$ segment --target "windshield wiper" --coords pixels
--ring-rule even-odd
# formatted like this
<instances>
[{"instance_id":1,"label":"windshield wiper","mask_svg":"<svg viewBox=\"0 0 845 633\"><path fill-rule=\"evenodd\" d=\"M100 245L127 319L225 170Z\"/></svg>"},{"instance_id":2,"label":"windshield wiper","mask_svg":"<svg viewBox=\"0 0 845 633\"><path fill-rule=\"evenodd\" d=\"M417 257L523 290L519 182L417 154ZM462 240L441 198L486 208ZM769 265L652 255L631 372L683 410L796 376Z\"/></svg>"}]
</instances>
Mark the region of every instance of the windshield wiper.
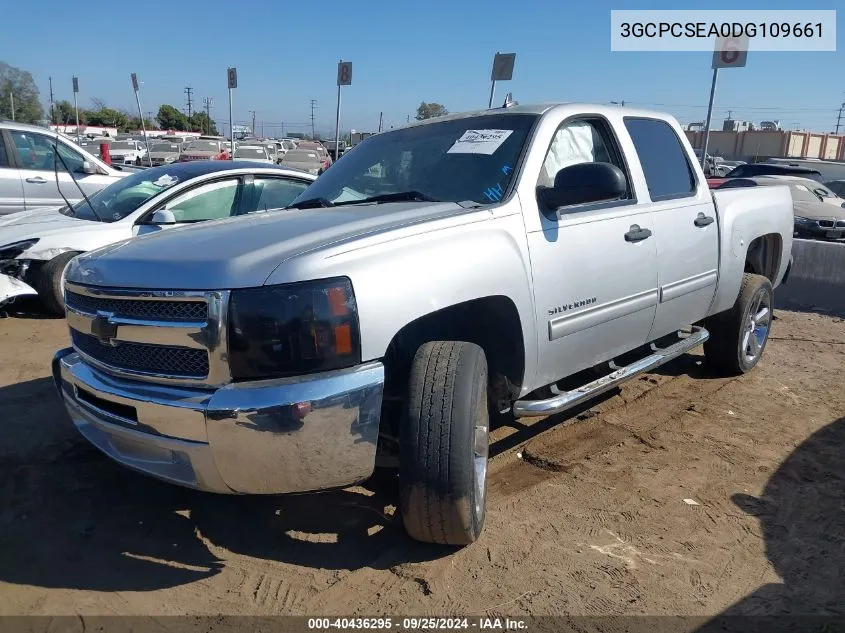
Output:
<instances>
[{"instance_id":1,"label":"windshield wiper","mask_svg":"<svg viewBox=\"0 0 845 633\"><path fill-rule=\"evenodd\" d=\"M286 208L294 209L326 208L335 206L335 204L326 198L318 197L319 198L308 199L295 204L290 205L290 206Z\"/></svg>"},{"instance_id":2,"label":"windshield wiper","mask_svg":"<svg viewBox=\"0 0 845 633\"><path fill-rule=\"evenodd\" d=\"M415 190L408 191L382 194L357 200L347 201L337 203L337 206L346 205L369 203L410 202L441 202L437 199Z\"/></svg>"}]
</instances>

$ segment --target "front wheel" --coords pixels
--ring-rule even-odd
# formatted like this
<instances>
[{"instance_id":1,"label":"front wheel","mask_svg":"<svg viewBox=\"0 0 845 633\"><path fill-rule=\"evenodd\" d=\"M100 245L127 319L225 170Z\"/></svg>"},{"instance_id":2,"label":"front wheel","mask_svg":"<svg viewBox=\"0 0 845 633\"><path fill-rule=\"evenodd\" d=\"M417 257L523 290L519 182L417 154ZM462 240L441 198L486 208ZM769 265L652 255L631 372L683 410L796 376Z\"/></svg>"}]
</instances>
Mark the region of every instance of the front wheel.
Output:
<instances>
[{"instance_id":1,"label":"front wheel","mask_svg":"<svg viewBox=\"0 0 845 633\"><path fill-rule=\"evenodd\" d=\"M43 304L51 313L64 316L65 305L64 300L64 293L63 274L70 261L80 253L76 252L67 252L59 255L43 264L36 273L33 284Z\"/></svg>"},{"instance_id":2,"label":"front wheel","mask_svg":"<svg viewBox=\"0 0 845 633\"><path fill-rule=\"evenodd\" d=\"M753 369L759 362L768 340L773 314L773 288L768 278L760 275L744 273L738 297L732 309L709 318L706 324L711 336L704 345L704 351L707 362L721 373L729 375L741 375Z\"/></svg>"},{"instance_id":3,"label":"front wheel","mask_svg":"<svg viewBox=\"0 0 845 633\"><path fill-rule=\"evenodd\" d=\"M449 545L466 545L475 541L482 531L486 508L489 420L487 390L488 374L486 357L482 349L475 344L455 341L437 341L423 344L416 353L411 367L406 411L400 433L400 504L405 529L414 540Z\"/></svg>"}]
</instances>

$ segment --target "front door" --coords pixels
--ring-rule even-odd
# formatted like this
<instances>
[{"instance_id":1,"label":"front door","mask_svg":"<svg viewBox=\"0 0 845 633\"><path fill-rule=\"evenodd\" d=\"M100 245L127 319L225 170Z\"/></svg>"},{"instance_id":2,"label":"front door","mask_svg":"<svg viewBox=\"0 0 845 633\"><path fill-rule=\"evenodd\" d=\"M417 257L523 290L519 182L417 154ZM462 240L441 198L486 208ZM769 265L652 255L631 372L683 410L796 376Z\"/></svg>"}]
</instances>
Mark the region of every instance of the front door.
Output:
<instances>
[{"instance_id":1,"label":"front door","mask_svg":"<svg viewBox=\"0 0 845 633\"><path fill-rule=\"evenodd\" d=\"M22 180L26 210L63 206L66 199L72 204L83 199L83 193L87 196L91 196L113 180L96 174L85 174L83 167L85 157L79 152L70 148L64 143L46 135L27 131L9 130ZM57 145L60 159L56 161L54 145Z\"/></svg>"},{"instance_id":2,"label":"front door","mask_svg":"<svg viewBox=\"0 0 845 633\"><path fill-rule=\"evenodd\" d=\"M659 292L659 301L653 327L649 335L650 341L676 331L682 326L692 324L706 317L714 295L718 279L719 227L710 191L705 183L699 183L677 133L667 121L645 118L625 118L625 126L633 143L646 180L655 230Z\"/></svg>"},{"instance_id":3,"label":"front door","mask_svg":"<svg viewBox=\"0 0 845 633\"><path fill-rule=\"evenodd\" d=\"M25 205L22 181L19 169L12 164L9 152L8 152L3 132L0 129L0 215L8 214L25 210Z\"/></svg>"},{"instance_id":4,"label":"front door","mask_svg":"<svg viewBox=\"0 0 845 633\"><path fill-rule=\"evenodd\" d=\"M649 207L637 201L632 184L625 200L552 210L543 208L536 198L522 201L525 213L539 213L542 227L527 234L534 284L539 354L538 383L549 384L565 376L608 360L644 343L651 328L657 302L656 240L646 234L655 229ZM620 168L631 182L618 142L608 122L598 116L585 120L568 120L559 127L549 148L538 181L538 186L551 186L558 171L564 167L583 162L610 162Z\"/></svg>"}]
</instances>

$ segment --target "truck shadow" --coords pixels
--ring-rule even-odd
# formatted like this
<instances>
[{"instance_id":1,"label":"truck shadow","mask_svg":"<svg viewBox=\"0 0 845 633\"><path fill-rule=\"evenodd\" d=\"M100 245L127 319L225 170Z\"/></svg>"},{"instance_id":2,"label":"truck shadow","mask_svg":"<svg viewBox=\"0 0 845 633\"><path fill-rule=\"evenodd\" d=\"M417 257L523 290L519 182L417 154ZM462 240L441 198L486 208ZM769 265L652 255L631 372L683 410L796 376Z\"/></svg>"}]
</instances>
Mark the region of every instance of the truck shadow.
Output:
<instances>
[{"instance_id":1,"label":"truck shadow","mask_svg":"<svg viewBox=\"0 0 845 633\"><path fill-rule=\"evenodd\" d=\"M796 448L780 465L768 481L760 498L738 493L732 496L733 503L747 515L759 520L765 544L766 556L783 582L767 584L737 602L699 629L703 632L753 630L840 630L845 609L845 584L842 579L845 565L845 416L817 431ZM834 623L815 620L807 616L839 616Z\"/></svg>"}]
</instances>

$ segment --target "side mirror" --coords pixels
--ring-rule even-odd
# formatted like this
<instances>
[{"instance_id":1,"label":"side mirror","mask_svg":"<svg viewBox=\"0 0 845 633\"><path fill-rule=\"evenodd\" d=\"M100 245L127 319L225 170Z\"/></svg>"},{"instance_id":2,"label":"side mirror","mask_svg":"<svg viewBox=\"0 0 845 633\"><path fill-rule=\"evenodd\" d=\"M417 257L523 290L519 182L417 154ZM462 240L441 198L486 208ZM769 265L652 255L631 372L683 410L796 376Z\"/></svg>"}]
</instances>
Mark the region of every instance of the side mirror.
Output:
<instances>
[{"instance_id":1,"label":"side mirror","mask_svg":"<svg viewBox=\"0 0 845 633\"><path fill-rule=\"evenodd\" d=\"M160 209L155 211L151 219L152 224L162 225L175 224L176 220L174 213L170 210L166 209Z\"/></svg>"},{"instance_id":2,"label":"side mirror","mask_svg":"<svg viewBox=\"0 0 845 633\"><path fill-rule=\"evenodd\" d=\"M99 171L96 165L90 161L83 161L81 170L83 173L91 175L99 173Z\"/></svg>"},{"instance_id":3,"label":"side mirror","mask_svg":"<svg viewBox=\"0 0 845 633\"><path fill-rule=\"evenodd\" d=\"M538 195L543 203L549 208L556 209L566 206L616 200L625 196L628 190L627 180L623 172L616 166L606 162L592 162L572 165L560 170L556 175L553 187L542 187L538 189Z\"/></svg>"}]
</instances>

